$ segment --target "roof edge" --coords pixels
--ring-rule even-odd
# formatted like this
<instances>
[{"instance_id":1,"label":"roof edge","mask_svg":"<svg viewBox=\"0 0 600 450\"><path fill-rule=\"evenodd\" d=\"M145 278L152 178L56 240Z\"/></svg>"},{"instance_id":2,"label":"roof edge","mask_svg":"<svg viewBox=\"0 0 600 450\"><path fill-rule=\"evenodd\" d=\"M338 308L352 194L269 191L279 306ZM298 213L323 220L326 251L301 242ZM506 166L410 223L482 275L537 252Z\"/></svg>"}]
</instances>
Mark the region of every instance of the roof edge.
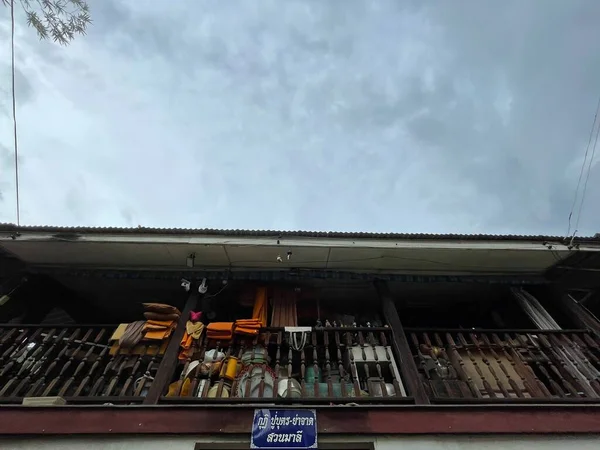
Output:
<instances>
[{"instance_id":1,"label":"roof edge","mask_svg":"<svg viewBox=\"0 0 600 450\"><path fill-rule=\"evenodd\" d=\"M468 241L517 241L540 242L559 242L563 244L571 243L571 239L561 236L533 235L464 234L396 233L360 232L340 232L277 230L255 230L199 228L195 229L185 228L122 227L32 226L19 226L9 223L0 223L0 233L50 233L124 235L186 235L209 236L260 237L278 238L283 237L343 239L412 240L428 240L437 241L441 240ZM593 236L578 237L572 238L572 243L593 243L600 244L600 232Z\"/></svg>"}]
</instances>

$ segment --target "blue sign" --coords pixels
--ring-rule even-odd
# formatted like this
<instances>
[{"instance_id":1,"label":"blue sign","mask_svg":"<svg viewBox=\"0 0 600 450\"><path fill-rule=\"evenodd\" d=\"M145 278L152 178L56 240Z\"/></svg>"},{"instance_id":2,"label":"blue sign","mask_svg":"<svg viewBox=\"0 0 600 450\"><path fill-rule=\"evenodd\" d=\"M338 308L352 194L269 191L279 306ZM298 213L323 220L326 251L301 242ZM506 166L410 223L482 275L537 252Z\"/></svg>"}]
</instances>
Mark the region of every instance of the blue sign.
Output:
<instances>
[{"instance_id":1,"label":"blue sign","mask_svg":"<svg viewBox=\"0 0 600 450\"><path fill-rule=\"evenodd\" d=\"M254 415L251 438L251 448L256 449L306 449L317 448L317 428L316 411L307 409L293 410L267 409L256 409Z\"/></svg>"}]
</instances>

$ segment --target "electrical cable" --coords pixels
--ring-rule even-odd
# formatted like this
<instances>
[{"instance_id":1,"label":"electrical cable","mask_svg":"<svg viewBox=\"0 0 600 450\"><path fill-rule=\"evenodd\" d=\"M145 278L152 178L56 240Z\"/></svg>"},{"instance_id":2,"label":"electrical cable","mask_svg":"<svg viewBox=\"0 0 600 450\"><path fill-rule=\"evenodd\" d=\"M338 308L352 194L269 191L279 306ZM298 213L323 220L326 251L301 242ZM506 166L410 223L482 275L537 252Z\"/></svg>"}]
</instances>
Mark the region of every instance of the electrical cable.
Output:
<instances>
[{"instance_id":1,"label":"electrical cable","mask_svg":"<svg viewBox=\"0 0 600 450\"><path fill-rule=\"evenodd\" d=\"M572 216L577 202L581 182L585 168L588 157L589 151L593 137L594 131L596 127L597 120L600 109L600 97L599 97L595 113L594 118L587 145L578 180L571 208L568 219L568 228L566 236L568 238L570 237L571 223ZM573 236L574 237L577 230L577 226L576 224ZM580 212L578 212L577 225L579 222L579 216ZM598 135L596 135L596 142L597 144ZM595 144L594 147L595 150Z\"/></svg>"},{"instance_id":2,"label":"electrical cable","mask_svg":"<svg viewBox=\"0 0 600 450\"><path fill-rule=\"evenodd\" d=\"M14 148L15 174L16 200L16 206L17 226L20 226L20 209L19 186L18 148L17 128L16 107L15 80L15 30L14 7L14 0L11 0L10 4L11 12L11 59L12 93L12 104L13 126Z\"/></svg>"},{"instance_id":3,"label":"electrical cable","mask_svg":"<svg viewBox=\"0 0 600 450\"><path fill-rule=\"evenodd\" d=\"M229 285L229 283L227 283L217 292L213 294L205 294L203 298L205 299L214 298L216 297L226 289Z\"/></svg>"},{"instance_id":4,"label":"electrical cable","mask_svg":"<svg viewBox=\"0 0 600 450\"><path fill-rule=\"evenodd\" d=\"M575 233L578 229L579 224L581 217L588 183L594 159L600 133L600 122L597 127L594 145L593 146L591 155L589 160L588 167L585 180L578 212L575 227ZM600 100L599 103L600 106Z\"/></svg>"}]
</instances>

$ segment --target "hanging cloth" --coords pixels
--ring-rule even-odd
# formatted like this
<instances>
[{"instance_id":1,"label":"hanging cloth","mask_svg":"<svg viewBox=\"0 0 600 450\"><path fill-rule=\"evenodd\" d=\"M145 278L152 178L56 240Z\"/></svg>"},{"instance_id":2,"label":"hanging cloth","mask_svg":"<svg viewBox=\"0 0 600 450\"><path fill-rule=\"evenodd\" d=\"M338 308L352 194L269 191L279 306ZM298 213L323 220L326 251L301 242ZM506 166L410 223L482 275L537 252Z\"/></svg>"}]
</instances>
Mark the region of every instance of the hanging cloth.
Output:
<instances>
[{"instance_id":1,"label":"hanging cloth","mask_svg":"<svg viewBox=\"0 0 600 450\"><path fill-rule=\"evenodd\" d=\"M272 299L272 310L271 327L297 327L297 315L296 298L295 293L285 289L276 289Z\"/></svg>"},{"instance_id":2,"label":"hanging cloth","mask_svg":"<svg viewBox=\"0 0 600 450\"><path fill-rule=\"evenodd\" d=\"M252 318L258 320L262 327L267 327L267 289L264 287L258 287L256 293L253 311Z\"/></svg>"}]
</instances>

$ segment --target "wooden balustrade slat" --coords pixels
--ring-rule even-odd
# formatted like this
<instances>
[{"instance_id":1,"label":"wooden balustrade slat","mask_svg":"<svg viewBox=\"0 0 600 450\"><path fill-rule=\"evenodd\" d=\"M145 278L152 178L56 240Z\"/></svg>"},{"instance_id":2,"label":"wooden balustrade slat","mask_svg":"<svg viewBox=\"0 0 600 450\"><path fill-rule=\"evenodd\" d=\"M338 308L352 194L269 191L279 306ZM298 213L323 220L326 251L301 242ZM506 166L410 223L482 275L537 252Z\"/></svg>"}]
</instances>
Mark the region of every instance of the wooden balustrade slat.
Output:
<instances>
[{"instance_id":1,"label":"wooden balustrade slat","mask_svg":"<svg viewBox=\"0 0 600 450\"><path fill-rule=\"evenodd\" d=\"M381 328L376 332L357 331L353 328L344 328L346 340L341 340L341 332L325 328L309 332L306 340L299 335L295 338L280 329L262 328L260 333L252 338L237 335L229 342L210 342L203 338L199 343L199 354L194 359L205 359L207 348L214 348L213 358L206 363L209 367L190 375L192 380L190 393L162 398L162 402L169 401L178 402L183 400L195 402L265 402L285 403L301 401L321 402L325 399L337 399L337 402L354 401L379 403L385 401L390 396L401 402L412 400L402 394L396 374L392 367L395 363L388 344L391 339L391 329ZM234 375L228 372L226 361L231 360L235 355L239 366L246 368ZM182 381L189 365L186 361L181 363L182 371L174 381ZM210 398L206 396L206 388L212 381L214 390ZM223 362L217 363L217 352L224 353ZM371 395L367 393L375 385L375 394ZM248 367L248 360L254 360L254 366ZM312 367L312 373L309 379L307 367ZM201 393L197 391L202 383L204 387ZM246 376L250 372L255 373L253 378ZM265 350L269 361L263 360Z\"/></svg>"},{"instance_id":2,"label":"wooden balustrade slat","mask_svg":"<svg viewBox=\"0 0 600 450\"><path fill-rule=\"evenodd\" d=\"M1 350L6 362L0 368L0 403L20 403L22 398L35 396L48 397L57 396L69 399L69 402L84 402L89 399L109 396L114 399L114 393L120 393L119 397L131 399L126 402L142 402L141 393L133 401L130 393L133 380L147 371L148 359L144 352L134 355L128 355L120 351L109 357L109 339L116 327L88 325L75 327L69 326L37 327L14 325L12 329L2 326ZM153 358L157 357L155 352Z\"/></svg>"},{"instance_id":3,"label":"wooden balustrade slat","mask_svg":"<svg viewBox=\"0 0 600 450\"><path fill-rule=\"evenodd\" d=\"M411 351L418 364L420 375L434 402L470 401L491 402L559 401L573 402L582 401L600 401L600 356L597 345L597 338L592 332L548 332L536 330L499 331L495 330L449 330L442 336L439 329L420 329L408 333ZM447 371L440 370L447 363Z\"/></svg>"}]
</instances>

